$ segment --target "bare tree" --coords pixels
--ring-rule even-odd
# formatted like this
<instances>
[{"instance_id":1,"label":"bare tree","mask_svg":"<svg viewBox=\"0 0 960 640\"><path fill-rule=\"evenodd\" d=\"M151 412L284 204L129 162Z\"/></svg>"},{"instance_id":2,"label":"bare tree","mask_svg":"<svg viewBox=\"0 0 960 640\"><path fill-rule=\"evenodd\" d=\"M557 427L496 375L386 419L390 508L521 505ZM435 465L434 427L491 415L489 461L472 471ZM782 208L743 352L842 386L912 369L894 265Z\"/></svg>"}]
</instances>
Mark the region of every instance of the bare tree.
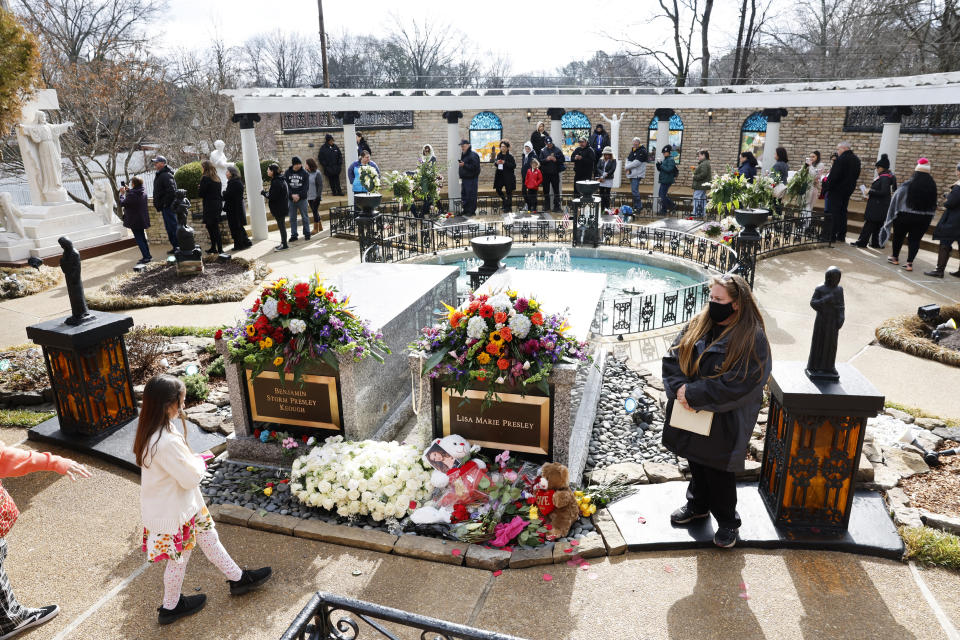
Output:
<instances>
[{"instance_id":1,"label":"bare tree","mask_svg":"<svg viewBox=\"0 0 960 640\"><path fill-rule=\"evenodd\" d=\"M308 74L308 68L311 58L311 46L301 34L283 32L279 29L267 34L261 34L248 39L241 48L249 81L256 86L297 87L304 84Z\"/></svg>"},{"instance_id":2,"label":"bare tree","mask_svg":"<svg viewBox=\"0 0 960 640\"><path fill-rule=\"evenodd\" d=\"M758 38L766 21L771 0L747 0L742 0L740 8L737 41L734 51L733 69L731 75L731 84L745 84L750 76L750 70L755 51L758 46Z\"/></svg>"},{"instance_id":3,"label":"bare tree","mask_svg":"<svg viewBox=\"0 0 960 640\"><path fill-rule=\"evenodd\" d=\"M386 39L390 46L383 51L389 54L393 65L397 70L407 86L420 87L432 87L447 84L442 80L453 67L471 67L471 63L462 56L457 56L459 45L467 41L458 32L447 25L432 22L428 19L420 22L414 19L405 22L399 15L393 15L396 26Z\"/></svg>"},{"instance_id":4,"label":"bare tree","mask_svg":"<svg viewBox=\"0 0 960 640\"><path fill-rule=\"evenodd\" d=\"M627 38L613 38L620 43L626 45L633 56L653 57L663 70L675 79L675 85L679 87L686 86L691 69L691 64L697 60L692 53L693 33L700 19L698 12L699 0L658 0L661 11L653 16L652 20L667 20L670 24L670 39L652 46Z\"/></svg>"},{"instance_id":5,"label":"bare tree","mask_svg":"<svg viewBox=\"0 0 960 640\"><path fill-rule=\"evenodd\" d=\"M710 54L708 33L714 0L704 0L704 8L700 18L701 30L701 54L700 58L701 64L701 76L700 80L701 86L706 86L709 84L710 64L711 55Z\"/></svg>"}]
</instances>

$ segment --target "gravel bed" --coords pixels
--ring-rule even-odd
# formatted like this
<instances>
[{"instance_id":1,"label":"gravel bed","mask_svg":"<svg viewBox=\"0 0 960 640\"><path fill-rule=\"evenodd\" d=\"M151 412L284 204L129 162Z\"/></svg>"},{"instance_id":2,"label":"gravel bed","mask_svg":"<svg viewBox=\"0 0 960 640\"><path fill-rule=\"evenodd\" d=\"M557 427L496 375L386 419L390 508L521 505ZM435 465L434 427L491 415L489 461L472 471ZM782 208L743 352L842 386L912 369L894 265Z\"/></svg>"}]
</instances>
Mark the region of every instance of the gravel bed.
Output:
<instances>
[{"instance_id":1,"label":"gravel bed","mask_svg":"<svg viewBox=\"0 0 960 640\"><path fill-rule=\"evenodd\" d=\"M655 399L659 397L658 380L651 375L644 376L626 366L626 361L608 356L603 379L603 387L589 447L586 467L587 471L624 462L659 462L678 465L677 457L660 444L663 426L663 413ZM654 420L650 423L639 421L635 423L633 417L624 409L624 401L630 397L638 398L644 396L653 400Z\"/></svg>"}]
</instances>

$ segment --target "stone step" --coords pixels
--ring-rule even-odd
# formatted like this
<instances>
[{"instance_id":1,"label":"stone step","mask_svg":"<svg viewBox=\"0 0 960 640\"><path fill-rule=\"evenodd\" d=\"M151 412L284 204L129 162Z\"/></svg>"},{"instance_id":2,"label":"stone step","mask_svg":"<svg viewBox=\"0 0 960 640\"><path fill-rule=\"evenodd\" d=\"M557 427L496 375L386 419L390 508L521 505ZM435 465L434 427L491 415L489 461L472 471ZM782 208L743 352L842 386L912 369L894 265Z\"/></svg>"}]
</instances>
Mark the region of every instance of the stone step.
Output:
<instances>
[{"instance_id":1,"label":"stone step","mask_svg":"<svg viewBox=\"0 0 960 640\"><path fill-rule=\"evenodd\" d=\"M89 248L116 242L127 238L127 231L120 225L111 225L90 229L70 232L69 236L77 250ZM63 250L57 241L58 236L48 236L48 237L36 240L34 247L30 249L30 256L41 258L62 254Z\"/></svg>"}]
</instances>

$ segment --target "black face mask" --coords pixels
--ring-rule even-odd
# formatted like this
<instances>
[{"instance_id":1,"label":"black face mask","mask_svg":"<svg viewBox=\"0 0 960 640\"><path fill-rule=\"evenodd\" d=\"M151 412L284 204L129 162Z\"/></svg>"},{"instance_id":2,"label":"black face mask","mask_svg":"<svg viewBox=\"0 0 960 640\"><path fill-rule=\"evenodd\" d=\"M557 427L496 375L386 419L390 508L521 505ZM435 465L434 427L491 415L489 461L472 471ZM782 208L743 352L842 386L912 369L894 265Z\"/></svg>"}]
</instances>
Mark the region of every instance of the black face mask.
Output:
<instances>
[{"instance_id":1,"label":"black face mask","mask_svg":"<svg viewBox=\"0 0 960 640\"><path fill-rule=\"evenodd\" d=\"M726 320L733 315L734 311L732 302L726 304L713 301L709 301L709 316L714 323L719 323Z\"/></svg>"}]
</instances>

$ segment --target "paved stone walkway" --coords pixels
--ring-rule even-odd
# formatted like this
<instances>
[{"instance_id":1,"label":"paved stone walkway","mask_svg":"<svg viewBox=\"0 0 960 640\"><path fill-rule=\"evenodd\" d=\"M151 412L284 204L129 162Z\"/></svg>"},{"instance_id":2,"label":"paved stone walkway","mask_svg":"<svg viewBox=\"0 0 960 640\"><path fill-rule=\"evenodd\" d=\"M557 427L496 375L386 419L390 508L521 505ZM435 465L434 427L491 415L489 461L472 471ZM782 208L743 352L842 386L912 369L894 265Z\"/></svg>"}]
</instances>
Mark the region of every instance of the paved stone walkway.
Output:
<instances>
[{"instance_id":1,"label":"paved stone walkway","mask_svg":"<svg viewBox=\"0 0 960 640\"><path fill-rule=\"evenodd\" d=\"M936 617L938 609L947 629L960 626L960 573L934 569L918 573L934 604L926 598L908 564L838 553L717 550L632 554L593 561L588 572L565 565L506 571L497 578L489 572L387 555L219 524L222 542L243 566L273 565L277 577L262 590L241 598L229 597L222 576L198 552L192 557L184 586L186 595L201 590L210 598L204 611L167 628L155 625L162 584L162 567L147 565L138 549L139 502L137 476L91 459L81 459L94 469L94 478L76 483L51 473L4 480L23 513L9 536L7 569L19 599L30 606L58 602L63 612L50 624L21 636L26 639L123 640L218 638L264 640L278 637L315 590L324 590L531 639L622 640L721 638L790 640L868 638L955 640ZM0 428L0 438L11 443L18 433ZM547 571L554 577L549 583L542 578Z\"/></svg>"}]
</instances>

